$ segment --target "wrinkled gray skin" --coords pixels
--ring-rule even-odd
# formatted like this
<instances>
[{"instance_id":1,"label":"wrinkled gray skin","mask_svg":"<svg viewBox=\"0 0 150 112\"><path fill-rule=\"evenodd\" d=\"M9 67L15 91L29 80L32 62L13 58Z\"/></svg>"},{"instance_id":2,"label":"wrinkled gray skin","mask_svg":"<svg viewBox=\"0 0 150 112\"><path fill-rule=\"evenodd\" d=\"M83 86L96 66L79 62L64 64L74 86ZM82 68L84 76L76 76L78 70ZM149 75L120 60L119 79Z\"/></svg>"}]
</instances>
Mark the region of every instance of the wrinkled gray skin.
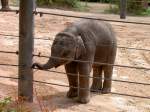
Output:
<instances>
[{"instance_id":1,"label":"wrinkled gray skin","mask_svg":"<svg viewBox=\"0 0 150 112\"><path fill-rule=\"evenodd\" d=\"M77 97L78 95L78 101L81 103L85 103L89 102L90 98L89 80L88 75L89 77L92 67L93 69L93 76L99 78L94 78L92 84L91 91L95 91L99 90L103 93L107 93L111 92L111 82L113 67L107 65L93 64L93 62L105 63L114 64L115 59L116 55L116 44L117 44L114 32L110 24L101 21L85 20L81 20L74 23L68 27L63 31L57 34L52 46L51 51L51 57L46 64L42 65L38 63L33 64L34 68L36 66L40 69L48 69L62 65L65 65L65 69L68 77L70 88L67 94L69 98ZM69 59L67 60L63 60L54 58L54 57L65 58ZM104 72L104 78L106 78L103 82L102 79L102 72ZM77 62L74 60L86 61L88 62ZM69 73L75 74L77 75L71 76L73 75L69 75ZM75 87L79 87L78 89L76 88L71 88L72 86ZM79 75L79 83L78 80L78 73ZM87 88L87 90L85 89L79 89L82 88ZM88 77L83 77L86 76Z\"/></svg>"}]
</instances>

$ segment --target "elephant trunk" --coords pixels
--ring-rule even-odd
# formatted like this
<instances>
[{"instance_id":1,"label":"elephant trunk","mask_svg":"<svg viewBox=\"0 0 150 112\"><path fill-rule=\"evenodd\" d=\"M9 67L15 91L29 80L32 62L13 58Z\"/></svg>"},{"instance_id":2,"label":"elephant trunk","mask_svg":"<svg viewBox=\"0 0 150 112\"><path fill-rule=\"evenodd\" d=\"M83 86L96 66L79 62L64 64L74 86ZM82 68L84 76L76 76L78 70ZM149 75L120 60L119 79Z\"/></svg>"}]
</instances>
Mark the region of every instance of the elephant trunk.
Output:
<instances>
[{"instance_id":1,"label":"elephant trunk","mask_svg":"<svg viewBox=\"0 0 150 112\"><path fill-rule=\"evenodd\" d=\"M54 67L56 67L60 65L60 62L58 60L51 58L50 58L46 64L42 64L36 63L33 64L33 69L36 65L36 67L42 70L43 69L50 69Z\"/></svg>"},{"instance_id":2,"label":"elephant trunk","mask_svg":"<svg viewBox=\"0 0 150 112\"><path fill-rule=\"evenodd\" d=\"M44 64L41 66L43 70L44 69L50 69L54 67L54 63L50 58L49 61L45 64Z\"/></svg>"}]
</instances>

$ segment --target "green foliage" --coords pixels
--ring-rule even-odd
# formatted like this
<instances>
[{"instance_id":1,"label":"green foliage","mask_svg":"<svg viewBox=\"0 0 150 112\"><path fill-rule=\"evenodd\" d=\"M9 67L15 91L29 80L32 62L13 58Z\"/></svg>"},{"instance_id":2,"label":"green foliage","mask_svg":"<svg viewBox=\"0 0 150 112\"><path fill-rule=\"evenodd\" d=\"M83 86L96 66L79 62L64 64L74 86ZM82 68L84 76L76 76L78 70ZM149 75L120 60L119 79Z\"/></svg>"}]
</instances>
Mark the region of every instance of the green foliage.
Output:
<instances>
[{"instance_id":1,"label":"green foliage","mask_svg":"<svg viewBox=\"0 0 150 112\"><path fill-rule=\"evenodd\" d=\"M127 0L127 13L133 15L150 15L148 14L149 10L147 5L148 1L150 1L150 0L133 0L131 1L132 0ZM116 0L113 2L114 4L110 6L109 12L115 13L119 13L120 11L120 1Z\"/></svg>"},{"instance_id":2,"label":"green foliage","mask_svg":"<svg viewBox=\"0 0 150 112\"><path fill-rule=\"evenodd\" d=\"M80 0L56 0L56 3L59 3L60 1L60 4L70 6L74 8L78 8L80 6L79 1Z\"/></svg>"},{"instance_id":3,"label":"green foliage","mask_svg":"<svg viewBox=\"0 0 150 112\"><path fill-rule=\"evenodd\" d=\"M136 0L131 1L133 2L129 1L127 3L127 10L130 14L131 13L139 15L143 12L145 12L147 8L144 4L144 0L140 0L142 1L140 3L139 0L138 1Z\"/></svg>"},{"instance_id":4,"label":"green foliage","mask_svg":"<svg viewBox=\"0 0 150 112\"><path fill-rule=\"evenodd\" d=\"M37 0L37 4L40 5L48 5L48 6L53 4L53 0Z\"/></svg>"},{"instance_id":5,"label":"green foliage","mask_svg":"<svg viewBox=\"0 0 150 112\"><path fill-rule=\"evenodd\" d=\"M150 7L145 11L140 14L144 16L146 15L150 16Z\"/></svg>"},{"instance_id":6,"label":"green foliage","mask_svg":"<svg viewBox=\"0 0 150 112\"><path fill-rule=\"evenodd\" d=\"M12 109L8 110L7 107L11 102L12 102L11 97L7 97L2 100L0 100L0 112L18 112L16 110Z\"/></svg>"},{"instance_id":7,"label":"green foliage","mask_svg":"<svg viewBox=\"0 0 150 112\"><path fill-rule=\"evenodd\" d=\"M7 97L1 100L0 101L0 112L31 112L30 109L23 105L24 101L22 100L16 101L14 102L11 97ZM15 103L15 105L14 106L11 104Z\"/></svg>"},{"instance_id":8,"label":"green foliage","mask_svg":"<svg viewBox=\"0 0 150 112\"><path fill-rule=\"evenodd\" d=\"M80 3L79 0L37 0L37 4L41 6L62 6L69 7L72 8L70 7L75 8L79 8L80 7Z\"/></svg>"},{"instance_id":9,"label":"green foliage","mask_svg":"<svg viewBox=\"0 0 150 112\"><path fill-rule=\"evenodd\" d=\"M111 0L80 0L83 1L92 2L96 2L107 3L111 2Z\"/></svg>"}]
</instances>

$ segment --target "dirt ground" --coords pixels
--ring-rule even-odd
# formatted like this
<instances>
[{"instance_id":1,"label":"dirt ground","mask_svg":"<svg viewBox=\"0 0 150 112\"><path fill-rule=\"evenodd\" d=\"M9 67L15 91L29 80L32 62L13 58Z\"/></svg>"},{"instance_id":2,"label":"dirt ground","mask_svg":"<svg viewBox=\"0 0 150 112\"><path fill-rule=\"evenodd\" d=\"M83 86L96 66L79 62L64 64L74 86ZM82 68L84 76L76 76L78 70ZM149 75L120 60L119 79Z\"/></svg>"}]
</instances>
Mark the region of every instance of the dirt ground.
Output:
<instances>
[{"instance_id":1,"label":"dirt ground","mask_svg":"<svg viewBox=\"0 0 150 112\"><path fill-rule=\"evenodd\" d=\"M26 106L34 112L41 112L40 105L42 101L42 107L46 107L49 111L60 112L83 112L81 111L90 112L150 112L150 99L143 99L130 97L120 96L111 94L105 95L99 94L95 94L91 93L91 99L90 103L86 104L79 104L75 102L75 99L67 99L65 96L68 88L58 86L42 84L38 84L34 83L34 103ZM134 47L137 48L150 49L150 25L141 25L129 24L110 22L114 28L116 32L118 42L118 46ZM46 38L54 38L55 35L69 24L77 19L71 18L45 15L41 18L35 15L35 37ZM143 51L124 49L118 49L117 53L116 64L144 67L150 68L150 51ZM133 69L127 68L115 67L113 75L113 79L117 79L130 81L141 82L150 84L150 70L143 70ZM130 84L117 82L113 82L113 86L112 91L119 93L134 95L149 97L150 98L150 86L143 85L137 84ZM18 16L14 13L0 13L0 34L18 35ZM34 79L48 82L67 85L68 83L65 74L59 74L42 71L34 71ZM0 78L0 98L3 98L9 96L16 98L17 94L17 80L5 79ZM5 51L18 51L18 38L14 38L9 36L0 36L0 50ZM51 40L35 40L34 48L34 52L36 53L40 52L44 55L50 56L50 50L52 42ZM82 13L67 11L54 10L42 9L37 9L44 11L69 14L80 15L110 19L119 20L119 16L108 14L109 15L100 14ZM14 54L6 54L0 53L0 63L13 64L18 64L18 57ZM17 76L17 68L13 67L8 67L0 66L0 75L5 76ZM150 17L128 17L126 21L149 22L150 24ZM47 59L41 58L34 58L34 61L37 61L43 63L47 61ZM58 68L53 70L64 72L64 67L62 66ZM43 112L47 112L45 109Z\"/></svg>"}]
</instances>

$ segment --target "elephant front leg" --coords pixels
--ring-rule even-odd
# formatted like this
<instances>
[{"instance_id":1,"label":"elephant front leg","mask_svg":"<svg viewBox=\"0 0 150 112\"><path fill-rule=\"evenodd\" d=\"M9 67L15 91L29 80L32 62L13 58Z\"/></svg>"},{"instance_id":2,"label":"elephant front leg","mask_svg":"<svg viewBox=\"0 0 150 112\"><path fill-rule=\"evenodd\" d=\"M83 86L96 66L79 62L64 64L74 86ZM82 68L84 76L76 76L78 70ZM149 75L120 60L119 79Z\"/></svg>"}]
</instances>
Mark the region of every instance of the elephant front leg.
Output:
<instances>
[{"instance_id":1,"label":"elephant front leg","mask_svg":"<svg viewBox=\"0 0 150 112\"><path fill-rule=\"evenodd\" d=\"M91 88L91 92L101 92L102 88L102 66L97 66L99 67L93 67L93 82Z\"/></svg>"},{"instance_id":2,"label":"elephant front leg","mask_svg":"<svg viewBox=\"0 0 150 112\"><path fill-rule=\"evenodd\" d=\"M105 94L106 94L111 92L112 78L113 67L111 66L108 66L104 67L104 79L105 77L103 84L102 93Z\"/></svg>"},{"instance_id":3,"label":"elephant front leg","mask_svg":"<svg viewBox=\"0 0 150 112\"><path fill-rule=\"evenodd\" d=\"M90 100L90 91L89 84L90 82L89 77L91 69L91 65L88 63L81 63L79 66L79 97L78 101L81 103L88 103Z\"/></svg>"},{"instance_id":4,"label":"elephant front leg","mask_svg":"<svg viewBox=\"0 0 150 112\"><path fill-rule=\"evenodd\" d=\"M78 88L77 90L78 84L78 78L77 67L77 63L73 62L70 63L65 65L65 69L67 74L68 79L70 88L69 87L69 91L67 93L67 97L70 98L77 97L78 95Z\"/></svg>"}]
</instances>

